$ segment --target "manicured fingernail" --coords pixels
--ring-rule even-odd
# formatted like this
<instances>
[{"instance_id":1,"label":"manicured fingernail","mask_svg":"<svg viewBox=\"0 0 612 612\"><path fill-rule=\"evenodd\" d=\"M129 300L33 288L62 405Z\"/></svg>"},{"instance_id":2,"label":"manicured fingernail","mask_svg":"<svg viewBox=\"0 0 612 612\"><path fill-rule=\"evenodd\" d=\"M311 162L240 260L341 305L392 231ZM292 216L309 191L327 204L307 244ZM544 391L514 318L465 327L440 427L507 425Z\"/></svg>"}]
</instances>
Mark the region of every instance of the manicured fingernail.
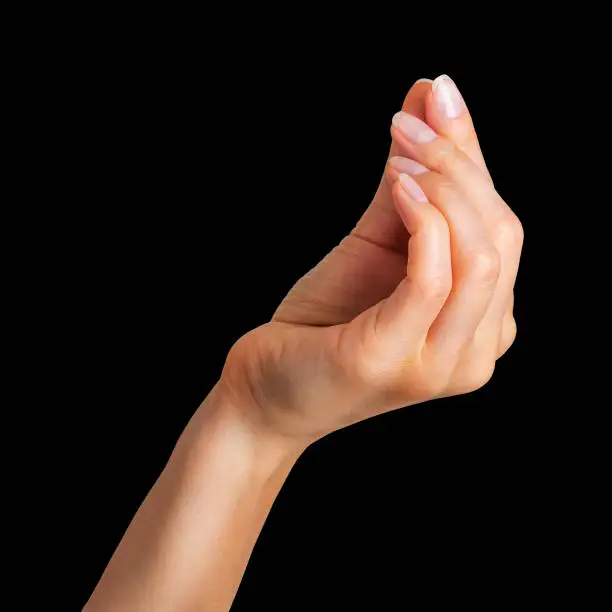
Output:
<instances>
[{"instance_id":1,"label":"manicured fingernail","mask_svg":"<svg viewBox=\"0 0 612 612\"><path fill-rule=\"evenodd\" d=\"M421 78L414 82L416 83L413 84L417 84L423 82L429 83L433 83L432 79L426 78Z\"/></svg>"},{"instance_id":2,"label":"manicured fingernail","mask_svg":"<svg viewBox=\"0 0 612 612\"><path fill-rule=\"evenodd\" d=\"M398 112L393 116L392 123L407 139L417 144L421 144L433 141L438 136L426 123L414 116L403 112Z\"/></svg>"},{"instance_id":3,"label":"manicured fingernail","mask_svg":"<svg viewBox=\"0 0 612 612\"><path fill-rule=\"evenodd\" d=\"M440 112L448 118L454 119L462 115L465 110L465 103L457 87L452 79L447 75L441 75L434 80L432 86L432 90L435 102Z\"/></svg>"},{"instance_id":4,"label":"manicured fingernail","mask_svg":"<svg viewBox=\"0 0 612 612\"><path fill-rule=\"evenodd\" d=\"M429 171L428 168L413 160L408 158L398 156L390 158L389 163L395 170L401 173L405 173L411 175L418 175Z\"/></svg>"},{"instance_id":5,"label":"manicured fingernail","mask_svg":"<svg viewBox=\"0 0 612 612\"><path fill-rule=\"evenodd\" d=\"M399 180L400 184L412 199L422 202L427 202L427 197L421 188L415 180L407 174L403 173L399 175Z\"/></svg>"}]
</instances>

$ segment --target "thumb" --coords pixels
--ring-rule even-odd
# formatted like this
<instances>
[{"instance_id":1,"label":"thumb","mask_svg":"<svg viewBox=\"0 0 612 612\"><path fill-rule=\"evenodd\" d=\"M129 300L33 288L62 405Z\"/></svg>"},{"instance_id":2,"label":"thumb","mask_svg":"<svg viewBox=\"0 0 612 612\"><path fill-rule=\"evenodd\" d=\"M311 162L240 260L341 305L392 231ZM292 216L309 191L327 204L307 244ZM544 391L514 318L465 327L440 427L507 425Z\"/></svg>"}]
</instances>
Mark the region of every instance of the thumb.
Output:
<instances>
[{"instance_id":1,"label":"thumb","mask_svg":"<svg viewBox=\"0 0 612 612\"><path fill-rule=\"evenodd\" d=\"M353 230L354 234L389 249L401 251L405 248L406 238L406 231L394 209L392 190L392 185L383 173L381 180L371 203ZM420 79L413 84L403 102L401 109L424 120L426 111L426 95L431 89L431 81L427 79ZM401 151L397 143L392 142L388 158L399 155Z\"/></svg>"},{"instance_id":2,"label":"thumb","mask_svg":"<svg viewBox=\"0 0 612 612\"><path fill-rule=\"evenodd\" d=\"M426 99L431 90L432 81L429 79L419 79L413 85L404 99L401 110L405 112L413 115L424 121L426 120ZM375 198L383 197L390 203L392 199L391 192L391 186L383 175L382 179L377 192ZM388 158L395 156L401 155L401 149L398 144L392 141Z\"/></svg>"}]
</instances>

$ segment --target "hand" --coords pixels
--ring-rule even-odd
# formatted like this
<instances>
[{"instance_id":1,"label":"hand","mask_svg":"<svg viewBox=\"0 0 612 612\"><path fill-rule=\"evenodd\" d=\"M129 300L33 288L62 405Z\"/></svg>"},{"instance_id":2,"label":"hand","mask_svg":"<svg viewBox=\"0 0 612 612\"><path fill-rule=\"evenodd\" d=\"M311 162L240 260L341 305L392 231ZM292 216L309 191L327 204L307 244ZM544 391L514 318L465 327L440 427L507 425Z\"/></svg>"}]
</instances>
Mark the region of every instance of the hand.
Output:
<instances>
[{"instance_id":1,"label":"hand","mask_svg":"<svg viewBox=\"0 0 612 612\"><path fill-rule=\"evenodd\" d=\"M521 223L496 192L483 159L467 108L450 80L441 76L433 83L418 81L407 96L401 113L393 117L391 154L376 196L353 231L288 293L270 322L244 335L230 351L220 380L185 428L162 474L139 509L87 605L86 610L131 609L229 610L251 551L275 497L300 452L314 440L334 430L385 411L439 397L468 392L483 386L493 373L495 362L512 343L516 331L512 313L513 289L522 243Z\"/></svg>"},{"instance_id":2,"label":"hand","mask_svg":"<svg viewBox=\"0 0 612 612\"><path fill-rule=\"evenodd\" d=\"M404 101L403 112L393 117L391 154L378 192L354 230L291 289L270 322L244 335L231 349L219 384L255 431L306 445L336 429L386 411L440 397L461 394L478 389L491 378L496 361L512 344L517 330L513 316L513 290L523 239L521 223L496 191L485 164L469 113L461 96L449 77L440 77L433 82L418 81Z\"/></svg>"}]
</instances>

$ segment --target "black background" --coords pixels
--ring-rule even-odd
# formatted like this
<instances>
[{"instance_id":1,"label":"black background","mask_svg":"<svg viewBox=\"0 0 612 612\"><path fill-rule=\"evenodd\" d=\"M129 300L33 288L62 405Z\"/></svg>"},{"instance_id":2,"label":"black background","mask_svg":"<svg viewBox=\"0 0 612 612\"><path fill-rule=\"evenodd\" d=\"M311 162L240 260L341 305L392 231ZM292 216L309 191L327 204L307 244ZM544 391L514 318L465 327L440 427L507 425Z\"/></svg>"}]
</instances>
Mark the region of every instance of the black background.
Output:
<instances>
[{"instance_id":1,"label":"black background","mask_svg":"<svg viewBox=\"0 0 612 612\"><path fill-rule=\"evenodd\" d=\"M78 408L70 411L72 484L78 498L65 512L77 541L72 585L84 604L136 510L159 474L186 422L216 381L229 348L244 332L267 321L291 285L349 232L375 193L388 151L390 119L415 79L448 73L455 79L472 113L496 188L522 220L527 238L516 290L517 339L486 388L466 396L440 400L377 417L329 436L308 449L293 470L279 496L255 548L234 605L234 610L353 609L405 609L422 600L433 607L442 597L469 604L520 601L536 586L545 594L553 561L564 555L572 535L559 536L557 504L568 481L573 444L561 444L557 434L565 417L548 399L543 377L550 354L545 348L548 305L533 296L547 296L550 256L540 240L549 169L539 142L546 137L537 98L546 60L497 57L493 68L485 54L450 53L438 61L417 48L400 53L340 45L322 54L314 53L317 43L296 54L282 41L268 48L202 50L200 45L176 35L149 45L137 43L121 54L90 59L72 106L74 131L70 136L75 162L57 217L79 228L55 245L63 274L54 281L72 296L57 306L70 324L70 361L55 383ZM552 580L557 592L567 587Z\"/></svg>"}]
</instances>

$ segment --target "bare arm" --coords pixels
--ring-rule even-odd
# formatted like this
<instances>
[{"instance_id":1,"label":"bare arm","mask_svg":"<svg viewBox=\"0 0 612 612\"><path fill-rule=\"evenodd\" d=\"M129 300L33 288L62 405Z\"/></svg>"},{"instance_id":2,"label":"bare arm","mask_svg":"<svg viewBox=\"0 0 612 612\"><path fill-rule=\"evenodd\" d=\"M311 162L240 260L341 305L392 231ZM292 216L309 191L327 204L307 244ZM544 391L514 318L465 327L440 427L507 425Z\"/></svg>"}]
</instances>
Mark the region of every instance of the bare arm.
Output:
<instances>
[{"instance_id":1,"label":"bare arm","mask_svg":"<svg viewBox=\"0 0 612 612\"><path fill-rule=\"evenodd\" d=\"M107 610L156 612L225 611L229 608L252 549L270 507L297 457L308 445L332 431L392 409L476 390L490 379L497 361L514 341L513 291L523 240L521 223L493 187L467 108L451 80L441 76L434 82L416 82L393 121L391 154L377 193L354 230L291 289L270 321L243 336L230 350L220 381L189 423L167 466L131 524L86 608L87 612Z\"/></svg>"},{"instance_id":2,"label":"bare arm","mask_svg":"<svg viewBox=\"0 0 612 612\"><path fill-rule=\"evenodd\" d=\"M229 609L253 547L271 506L287 475L300 453L298 445L257 436L231 404L221 385L217 385L199 408L181 437L167 465L131 523L85 610L89 612L106 611L225 611Z\"/></svg>"}]
</instances>

